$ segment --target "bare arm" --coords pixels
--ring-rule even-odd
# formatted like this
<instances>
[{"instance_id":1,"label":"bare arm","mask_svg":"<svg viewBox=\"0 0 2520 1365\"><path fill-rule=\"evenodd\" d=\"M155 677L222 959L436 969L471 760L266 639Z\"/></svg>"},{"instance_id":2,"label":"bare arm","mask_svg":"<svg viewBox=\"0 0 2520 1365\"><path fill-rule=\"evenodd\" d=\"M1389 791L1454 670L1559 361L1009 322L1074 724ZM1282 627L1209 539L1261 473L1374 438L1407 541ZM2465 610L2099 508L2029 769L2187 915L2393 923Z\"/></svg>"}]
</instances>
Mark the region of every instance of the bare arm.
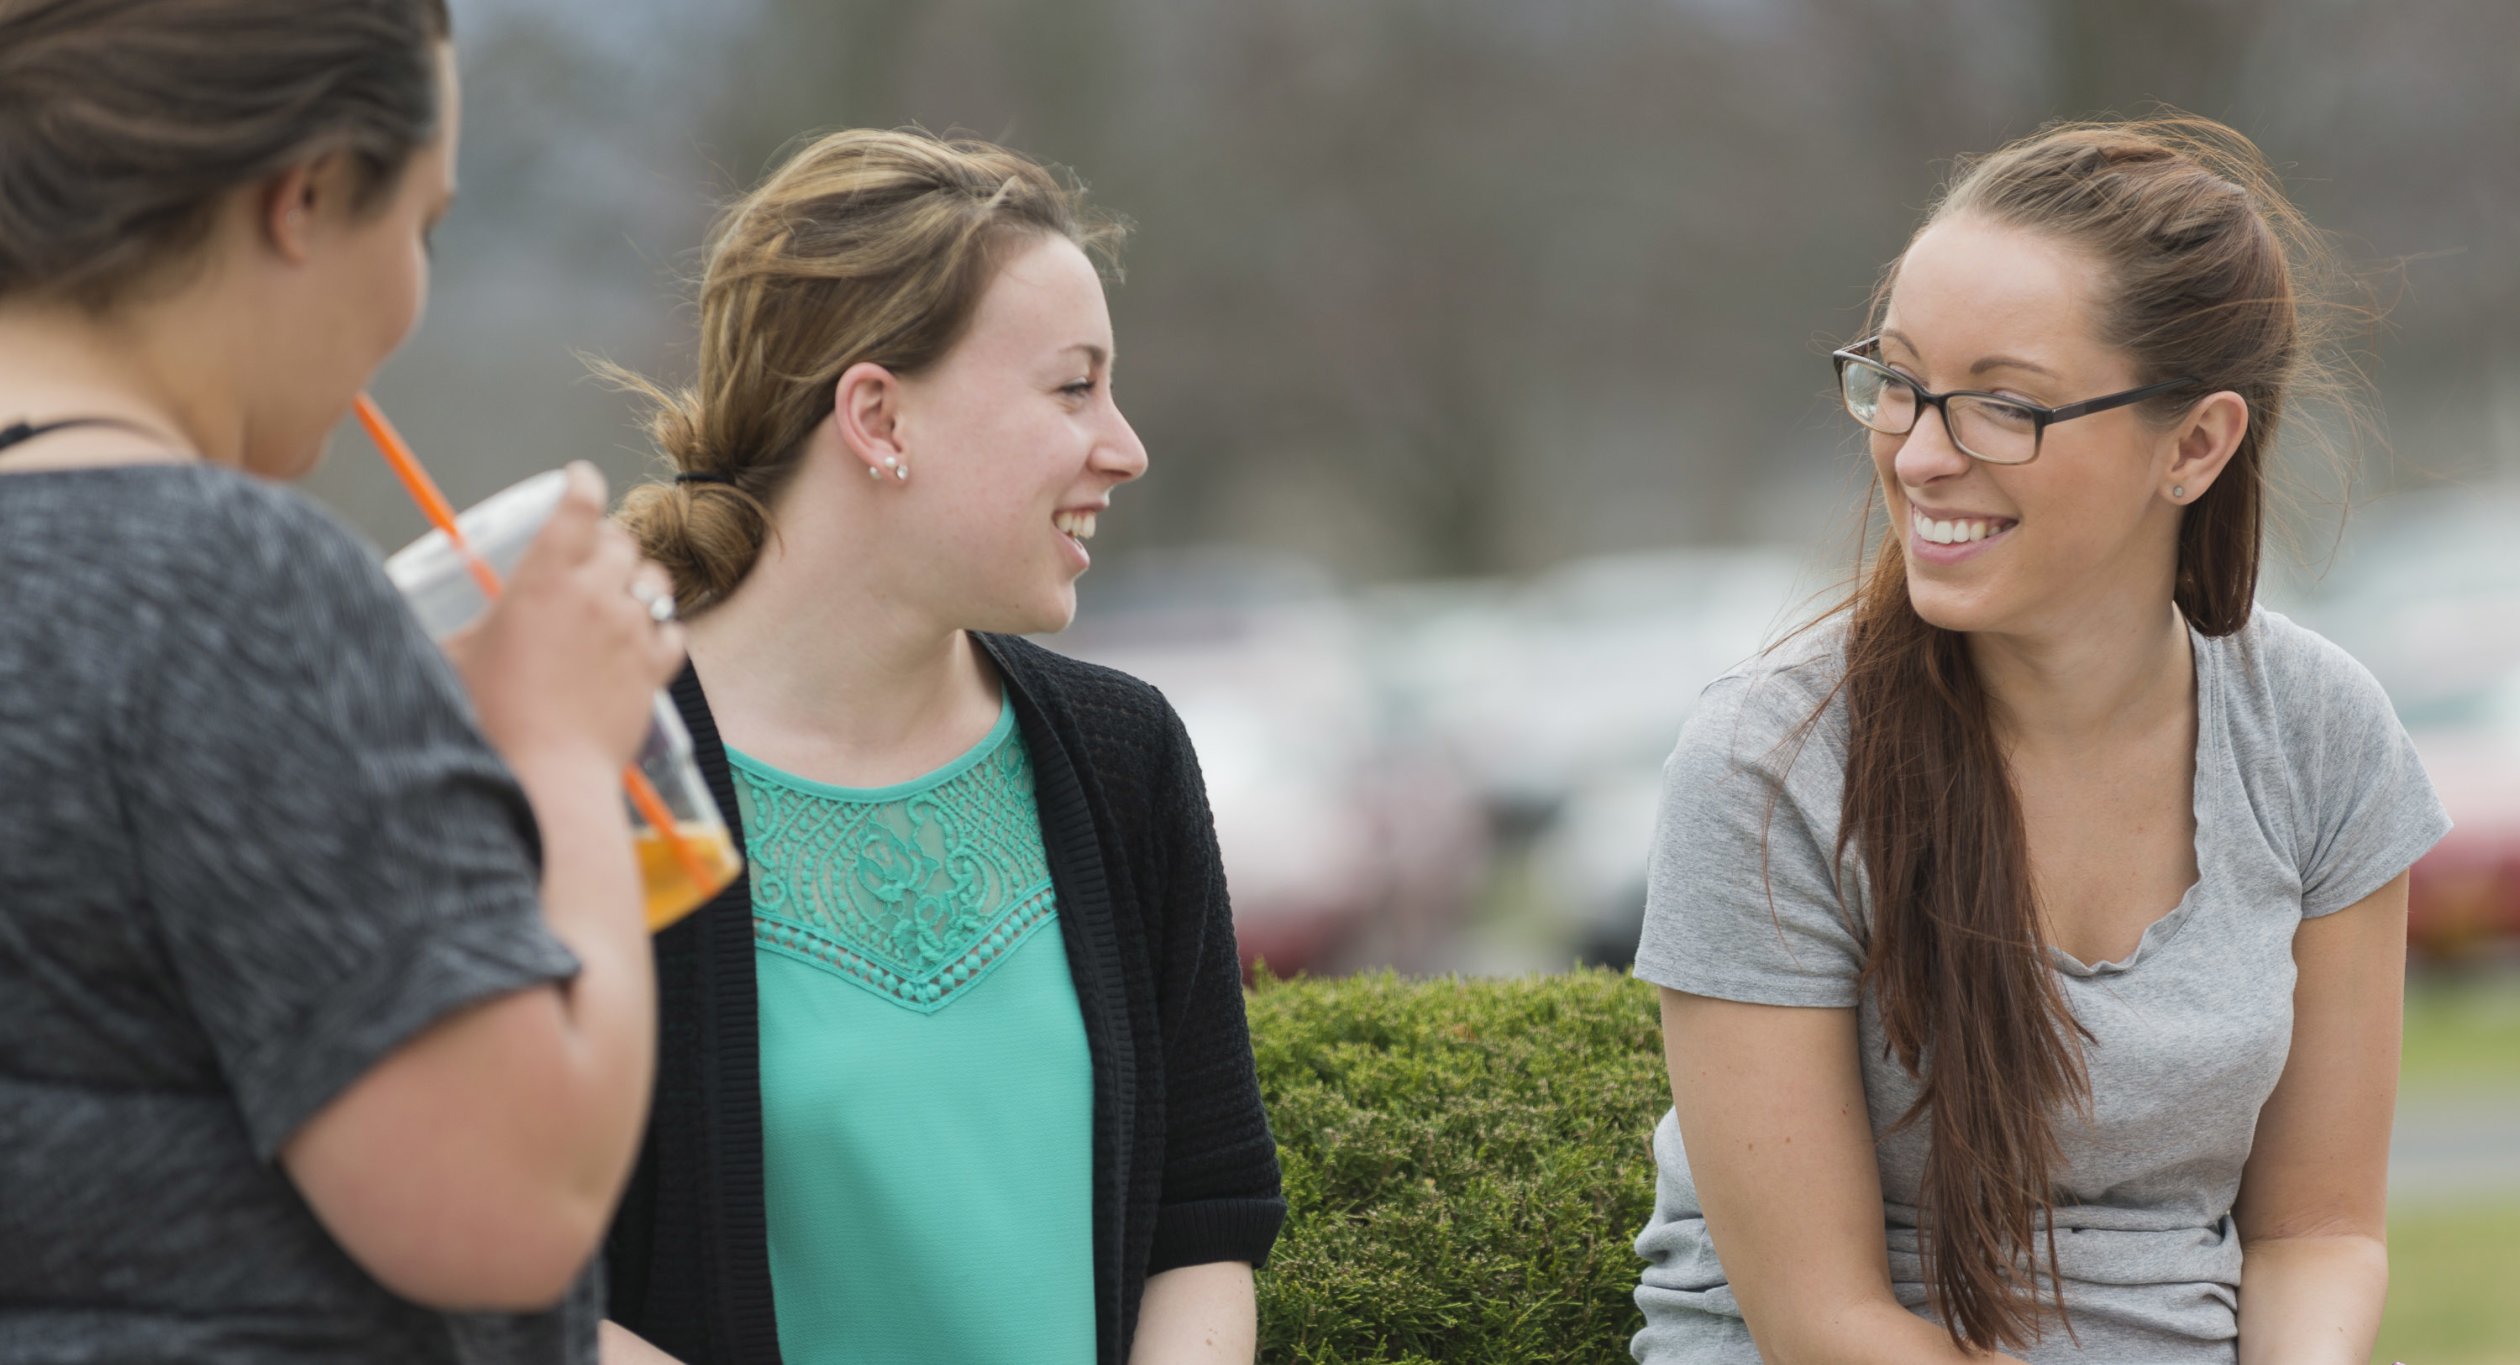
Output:
<instances>
[{"instance_id":1,"label":"bare arm","mask_svg":"<svg viewBox=\"0 0 2520 1365\"><path fill-rule=\"evenodd\" d=\"M1132 1365L1250 1365L1256 1353L1256 1300L1252 1266L1243 1262L1218 1262L1180 1267L1157 1274L1147 1281L1130 1358Z\"/></svg>"},{"instance_id":2,"label":"bare arm","mask_svg":"<svg viewBox=\"0 0 2520 1365\"><path fill-rule=\"evenodd\" d=\"M1891 1290L1881 1188L1861 1081L1854 1009L1756 1005L1695 996L1666 988L1661 993L1663 1026L1676 1114L1713 1243L1760 1353L1770 1365L1927 1365L2000 1359L1957 1349L1944 1330L1899 1306Z\"/></svg>"},{"instance_id":3,"label":"bare arm","mask_svg":"<svg viewBox=\"0 0 2520 1365\"><path fill-rule=\"evenodd\" d=\"M2408 878L2404 874L2348 909L2303 923L2295 937L2296 983L2291 1051L2282 1077L2262 1110L2235 1212L2243 1247L2239 1350L2242 1365L2314 1365L2370 1359L2386 1295L2385 1186L2402 1030Z\"/></svg>"},{"instance_id":4,"label":"bare arm","mask_svg":"<svg viewBox=\"0 0 2520 1365\"><path fill-rule=\"evenodd\" d=\"M412 1301L449 1309L534 1309L556 1301L592 1256L636 1152L654 1060L654 988L638 878L616 774L644 736L650 694L680 664L680 630L658 630L628 591L641 566L625 535L602 523L603 486L590 468L573 471L571 493L529 552L506 596L458 657L486 733L527 791L543 840L542 906L550 929L581 964L571 982L516 992L442 1019L378 1063L307 1121L282 1149L281 1162L333 1237L381 1283Z\"/></svg>"}]
</instances>

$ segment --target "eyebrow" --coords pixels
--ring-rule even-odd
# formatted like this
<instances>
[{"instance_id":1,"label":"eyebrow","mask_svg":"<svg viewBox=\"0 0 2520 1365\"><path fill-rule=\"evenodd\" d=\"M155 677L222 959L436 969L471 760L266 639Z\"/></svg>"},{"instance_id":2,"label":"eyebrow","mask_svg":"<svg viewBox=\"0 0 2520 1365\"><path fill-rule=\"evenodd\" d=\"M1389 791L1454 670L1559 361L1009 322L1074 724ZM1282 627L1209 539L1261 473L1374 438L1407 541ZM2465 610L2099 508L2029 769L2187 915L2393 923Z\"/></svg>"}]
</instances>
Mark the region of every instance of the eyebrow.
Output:
<instances>
[{"instance_id":1,"label":"eyebrow","mask_svg":"<svg viewBox=\"0 0 2520 1365\"><path fill-rule=\"evenodd\" d=\"M1097 366L1107 366L1114 358L1113 353L1095 343L1074 343L1062 349L1061 354L1080 350L1085 353L1090 363Z\"/></svg>"},{"instance_id":2,"label":"eyebrow","mask_svg":"<svg viewBox=\"0 0 2520 1365\"><path fill-rule=\"evenodd\" d=\"M2053 370L2025 359L2001 354L1981 358L1971 365L1969 372L1973 377L1994 369L2011 368L2039 374L2053 379L2060 378ZM1917 349L1911 340L1893 330L1884 330L1880 335L1884 343L1895 341L1912 355L1917 354Z\"/></svg>"}]
</instances>

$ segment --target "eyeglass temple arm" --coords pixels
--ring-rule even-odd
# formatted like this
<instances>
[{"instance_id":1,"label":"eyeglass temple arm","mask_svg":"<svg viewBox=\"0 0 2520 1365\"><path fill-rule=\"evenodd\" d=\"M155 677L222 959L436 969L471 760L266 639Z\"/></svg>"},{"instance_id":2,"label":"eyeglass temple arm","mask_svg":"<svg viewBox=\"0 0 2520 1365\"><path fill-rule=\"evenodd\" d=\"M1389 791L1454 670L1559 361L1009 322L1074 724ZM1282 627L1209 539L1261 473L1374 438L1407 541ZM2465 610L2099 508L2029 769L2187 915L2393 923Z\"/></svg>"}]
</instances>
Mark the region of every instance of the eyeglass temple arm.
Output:
<instances>
[{"instance_id":1,"label":"eyeglass temple arm","mask_svg":"<svg viewBox=\"0 0 2520 1365\"><path fill-rule=\"evenodd\" d=\"M2046 420L2051 423L2123 407L2180 387L2194 384L2192 380L2179 378L2116 394L2048 410Z\"/></svg>"}]
</instances>

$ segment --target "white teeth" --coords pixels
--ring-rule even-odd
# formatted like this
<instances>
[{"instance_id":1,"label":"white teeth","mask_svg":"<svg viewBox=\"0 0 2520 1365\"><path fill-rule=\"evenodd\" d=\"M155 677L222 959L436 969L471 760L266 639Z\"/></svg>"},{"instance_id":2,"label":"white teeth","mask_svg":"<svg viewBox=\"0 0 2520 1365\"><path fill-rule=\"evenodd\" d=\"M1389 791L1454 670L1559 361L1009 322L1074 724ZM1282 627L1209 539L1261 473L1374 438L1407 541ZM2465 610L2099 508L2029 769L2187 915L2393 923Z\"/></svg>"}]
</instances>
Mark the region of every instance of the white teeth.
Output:
<instances>
[{"instance_id":1,"label":"white teeth","mask_svg":"<svg viewBox=\"0 0 2520 1365\"><path fill-rule=\"evenodd\" d=\"M1998 531L1998 523L1994 521L1965 519L1939 520L1912 512L1912 527L1918 539L1935 544L1970 543L1987 539Z\"/></svg>"},{"instance_id":2,"label":"white teeth","mask_svg":"<svg viewBox=\"0 0 2520 1365\"><path fill-rule=\"evenodd\" d=\"M1091 540L1095 533L1098 514L1091 512L1070 511L1057 513L1054 517L1054 525L1060 532L1080 541Z\"/></svg>"}]
</instances>

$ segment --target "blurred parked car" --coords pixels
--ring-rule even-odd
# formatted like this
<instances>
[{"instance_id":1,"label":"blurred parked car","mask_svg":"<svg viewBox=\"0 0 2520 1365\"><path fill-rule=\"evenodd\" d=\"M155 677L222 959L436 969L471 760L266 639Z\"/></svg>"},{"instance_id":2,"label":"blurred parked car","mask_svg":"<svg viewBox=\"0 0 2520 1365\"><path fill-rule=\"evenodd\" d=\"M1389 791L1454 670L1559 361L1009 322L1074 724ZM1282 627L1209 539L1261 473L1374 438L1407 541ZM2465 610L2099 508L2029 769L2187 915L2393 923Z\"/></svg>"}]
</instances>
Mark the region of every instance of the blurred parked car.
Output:
<instances>
[{"instance_id":1,"label":"blurred parked car","mask_svg":"<svg viewBox=\"0 0 2520 1365\"><path fill-rule=\"evenodd\" d=\"M2360 659L2386 688L2456 826L2412 871L2409 914L2410 946L2429 957L2456 957L2498 941L2520 949L2520 490L2444 490L2398 497L2357 513L2335 566L2297 608L2297 616Z\"/></svg>"},{"instance_id":2,"label":"blurred parked car","mask_svg":"<svg viewBox=\"0 0 2520 1365\"><path fill-rule=\"evenodd\" d=\"M1525 584L1474 584L1449 603L1419 595L1417 605L1433 607L1410 629L1393 630L1381 655L1389 686L1462 756L1502 825L1511 830L1544 828L1562 804L1602 778L1658 765L1670 750L1679 722L1705 683L1756 651L1774 633L1794 623L1801 554L1766 545L1607 556L1564 564Z\"/></svg>"},{"instance_id":3,"label":"blurred parked car","mask_svg":"<svg viewBox=\"0 0 2520 1365\"><path fill-rule=\"evenodd\" d=\"M1502 837L1524 845L1529 900L1556 941L1577 960L1624 966L1632 957L1642 920L1644 871L1663 762L1703 686L1794 626L1810 611L1803 552L1773 546L1735 546L1609 556L1569 563L1519 587L1489 586L1484 609L1467 600L1436 611L1413 633L1394 634L1392 674L1474 773Z\"/></svg>"},{"instance_id":4,"label":"blurred parked car","mask_svg":"<svg viewBox=\"0 0 2520 1365\"><path fill-rule=\"evenodd\" d=\"M1379 962L1411 967L1464 908L1485 866L1484 831L1468 781L1436 751L1392 731L1366 662L1367 638L1354 611L1326 576L1301 561L1256 552L1206 550L1145 554L1090 578L1076 627L1048 643L1065 653L1128 671L1162 688L1184 720L1204 772L1235 910L1237 937L1246 966L1263 958L1279 974Z\"/></svg>"}]
</instances>

